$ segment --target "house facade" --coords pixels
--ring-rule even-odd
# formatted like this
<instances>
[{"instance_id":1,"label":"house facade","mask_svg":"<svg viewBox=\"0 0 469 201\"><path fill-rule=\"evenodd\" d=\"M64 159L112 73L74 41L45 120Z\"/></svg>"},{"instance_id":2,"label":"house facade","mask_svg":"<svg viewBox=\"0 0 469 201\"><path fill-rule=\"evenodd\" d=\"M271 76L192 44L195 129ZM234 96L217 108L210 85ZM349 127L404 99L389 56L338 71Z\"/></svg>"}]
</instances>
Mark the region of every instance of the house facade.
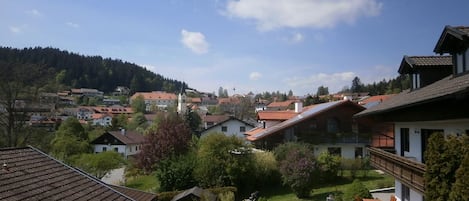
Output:
<instances>
[{"instance_id":1,"label":"house facade","mask_svg":"<svg viewBox=\"0 0 469 201\"><path fill-rule=\"evenodd\" d=\"M146 106L145 110L149 112L153 110L154 109L165 109L170 106L177 106L176 104L177 98L176 94L159 91L155 91L151 92L136 92L130 99L130 103L137 98L137 97L142 96L144 100Z\"/></svg>"},{"instance_id":2,"label":"house facade","mask_svg":"<svg viewBox=\"0 0 469 201\"><path fill-rule=\"evenodd\" d=\"M356 115L357 118L371 118L381 122L390 122L394 124L395 144L394 151L390 153L378 148L370 148L370 159L373 166L395 177L395 194L398 201L424 201L425 183L424 175L427 169L424 156L426 150L428 138L434 133L443 133L447 135L460 135L469 133L469 50L469 27L458 27L446 26L436 45L434 52L440 54L451 54L451 58L447 56L413 57L425 60L432 63L431 71L447 72L448 63L452 62L452 70L448 76L444 73L436 74L421 73L427 68L420 64L420 70L411 70L415 67L415 62L407 62L409 57L405 56L399 69L399 73L408 74L412 77L412 88L394 96L387 101L375 107L370 108ZM414 67L409 67L412 63Z\"/></svg>"},{"instance_id":3,"label":"house facade","mask_svg":"<svg viewBox=\"0 0 469 201\"><path fill-rule=\"evenodd\" d=\"M214 124L201 131L201 136L214 132L224 133L225 135L229 136L233 136L233 135L240 138L245 139L244 133L249 130L253 129L254 125L245 121L239 119L235 117L229 116L229 117L222 121Z\"/></svg>"},{"instance_id":4,"label":"house facade","mask_svg":"<svg viewBox=\"0 0 469 201\"><path fill-rule=\"evenodd\" d=\"M98 153L106 151L114 151L119 153L126 158L135 154L139 153L145 140L143 135L133 131L127 131L123 129L120 131L114 131L106 132L91 142L95 153Z\"/></svg>"},{"instance_id":5,"label":"house facade","mask_svg":"<svg viewBox=\"0 0 469 201\"><path fill-rule=\"evenodd\" d=\"M265 149L272 149L280 144L291 141L297 141L306 142L312 144L316 155L322 152L327 151L332 154L338 155L344 158L354 158L364 156L366 146L370 144L370 136L359 134L358 126L364 129L359 131L365 134L367 126L353 120L352 116L361 111L365 110L365 108L349 100L342 100L314 105L299 109L301 106L297 104L294 115L286 120L282 121L275 121L271 120L264 123L252 130L246 132L247 138L250 141L258 148Z\"/></svg>"}]
</instances>

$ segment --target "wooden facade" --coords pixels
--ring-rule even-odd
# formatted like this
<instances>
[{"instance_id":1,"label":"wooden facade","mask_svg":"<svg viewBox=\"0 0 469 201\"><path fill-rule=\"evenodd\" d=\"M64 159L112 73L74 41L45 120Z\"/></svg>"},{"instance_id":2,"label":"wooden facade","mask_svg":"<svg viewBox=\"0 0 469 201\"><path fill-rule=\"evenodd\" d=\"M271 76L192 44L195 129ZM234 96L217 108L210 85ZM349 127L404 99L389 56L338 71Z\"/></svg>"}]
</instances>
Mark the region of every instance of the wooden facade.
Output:
<instances>
[{"instance_id":1,"label":"wooden facade","mask_svg":"<svg viewBox=\"0 0 469 201\"><path fill-rule=\"evenodd\" d=\"M402 183L420 193L424 195L425 189L425 185L424 176L426 169L426 165L392 153L387 152L383 150L375 148L368 148L370 155L370 161L372 166L385 172L386 173L391 175Z\"/></svg>"}]
</instances>

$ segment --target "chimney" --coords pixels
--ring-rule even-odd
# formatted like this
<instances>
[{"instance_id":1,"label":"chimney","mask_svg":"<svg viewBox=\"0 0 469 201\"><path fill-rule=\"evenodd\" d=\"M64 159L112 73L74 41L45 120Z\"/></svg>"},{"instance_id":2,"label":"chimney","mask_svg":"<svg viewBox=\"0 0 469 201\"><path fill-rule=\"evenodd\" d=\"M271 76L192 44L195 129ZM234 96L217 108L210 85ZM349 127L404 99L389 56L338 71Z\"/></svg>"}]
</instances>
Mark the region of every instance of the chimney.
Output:
<instances>
[{"instance_id":1,"label":"chimney","mask_svg":"<svg viewBox=\"0 0 469 201\"><path fill-rule=\"evenodd\" d=\"M303 109L303 103L300 101L294 103L295 109L295 113L301 113Z\"/></svg>"},{"instance_id":2,"label":"chimney","mask_svg":"<svg viewBox=\"0 0 469 201\"><path fill-rule=\"evenodd\" d=\"M123 129L122 127L121 132L122 135L126 135L126 132L124 128Z\"/></svg>"}]
</instances>

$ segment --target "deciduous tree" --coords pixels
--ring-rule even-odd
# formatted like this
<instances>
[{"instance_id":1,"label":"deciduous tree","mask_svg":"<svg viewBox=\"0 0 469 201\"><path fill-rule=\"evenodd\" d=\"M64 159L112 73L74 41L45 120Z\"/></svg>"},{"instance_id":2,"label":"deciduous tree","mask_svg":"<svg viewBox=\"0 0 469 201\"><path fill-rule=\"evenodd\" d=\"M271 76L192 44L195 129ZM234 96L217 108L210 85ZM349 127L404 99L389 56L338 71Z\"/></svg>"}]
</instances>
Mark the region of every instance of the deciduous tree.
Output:
<instances>
[{"instance_id":1,"label":"deciduous tree","mask_svg":"<svg viewBox=\"0 0 469 201\"><path fill-rule=\"evenodd\" d=\"M158 126L154 127L157 130L150 129L146 135L146 142L137 156L136 166L146 171L154 170L159 162L171 156L176 156L185 153L190 148L192 136L190 128L182 118L175 114L171 113L163 117L158 123Z\"/></svg>"}]
</instances>

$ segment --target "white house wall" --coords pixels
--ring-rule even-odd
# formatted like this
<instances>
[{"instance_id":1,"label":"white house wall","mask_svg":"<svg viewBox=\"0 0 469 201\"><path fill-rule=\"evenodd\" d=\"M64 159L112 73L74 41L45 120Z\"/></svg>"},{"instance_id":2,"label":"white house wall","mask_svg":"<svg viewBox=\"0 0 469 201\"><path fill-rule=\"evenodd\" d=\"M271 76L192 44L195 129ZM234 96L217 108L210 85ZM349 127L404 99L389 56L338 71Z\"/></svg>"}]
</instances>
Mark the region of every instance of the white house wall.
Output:
<instances>
[{"instance_id":1,"label":"white house wall","mask_svg":"<svg viewBox=\"0 0 469 201\"><path fill-rule=\"evenodd\" d=\"M402 195L402 187L401 182L400 182L397 180L395 180L395 192L394 194L396 198L396 201L403 201L401 197ZM410 189L410 201L424 201L424 196L415 191L412 190L412 188L408 188Z\"/></svg>"},{"instance_id":2,"label":"white house wall","mask_svg":"<svg viewBox=\"0 0 469 201\"><path fill-rule=\"evenodd\" d=\"M136 151L136 147L140 145L132 144L134 145L104 145L98 144L100 145L94 145L94 152L97 153L103 152L103 148L105 147L107 151L114 151L114 148L118 148L117 152L127 158L128 156L136 154L139 152L141 147L139 147Z\"/></svg>"},{"instance_id":3,"label":"white house wall","mask_svg":"<svg viewBox=\"0 0 469 201\"><path fill-rule=\"evenodd\" d=\"M254 127L246 124L237 120L230 120L232 121L227 121L223 123L217 125L203 132L203 135L206 134L214 132L219 132L223 133L228 136L234 135L236 136L244 139L245 138L244 133L246 132L240 132L240 127L243 126L245 127L245 131L247 131L253 129ZM225 132L222 131L222 126L226 126L227 127L227 131Z\"/></svg>"},{"instance_id":4,"label":"white house wall","mask_svg":"<svg viewBox=\"0 0 469 201\"><path fill-rule=\"evenodd\" d=\"M419 162L422 162L421 146L421 129L440 129L444 130L444 134L462 134L469 130L469 119L463 119L459 120L434 121L422 122L395 122L395 146L396 152L399 156L401 152L401 137L400 128L409 128L409 152L404 152L404 156L409 158L414 159Z\"/></svg>"}]
</instances>

